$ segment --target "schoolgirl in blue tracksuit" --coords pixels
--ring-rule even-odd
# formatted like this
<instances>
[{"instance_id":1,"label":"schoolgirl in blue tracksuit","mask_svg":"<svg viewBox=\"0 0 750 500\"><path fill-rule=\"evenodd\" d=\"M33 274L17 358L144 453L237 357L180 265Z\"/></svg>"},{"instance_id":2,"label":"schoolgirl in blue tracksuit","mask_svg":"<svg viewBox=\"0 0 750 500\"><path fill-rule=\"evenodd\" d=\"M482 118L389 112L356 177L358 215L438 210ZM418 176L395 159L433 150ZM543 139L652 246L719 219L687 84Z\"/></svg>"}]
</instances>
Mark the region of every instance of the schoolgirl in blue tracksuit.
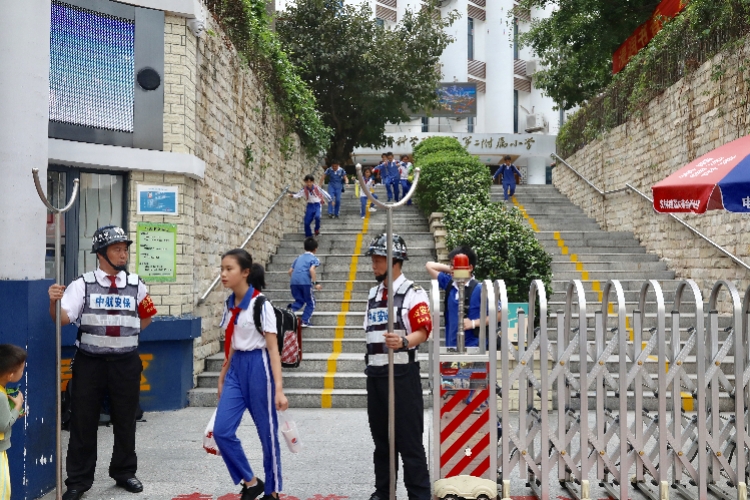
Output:
<instances>
[{"instance_id":1,"label":"schoolgirl in blue tracksuit","mask_svg":"<svg viewBox=\"0 0 750 500\"><path fill-rule=\"evenodd\" d=\"M259 292L249 285L252 258L246 250L236 249L228 252L222 257L221 278L223 285L233 291L226 302L221 325L226 331L225 342L225 361L222 367L218 384L219 401L214 426L214 439L235 484L243 483L239 500L253 500L263 493L263 500L274 500L282 489L281 460L278 433L277 410L285 410L289 405L283 392L280 355L276 338L276 321L274 312L269 302L264 303L261 312L261 328L255 324L253 311ZM249 411L256 427L263 451L263 465L265 482L255 475L236 435L237 430L245 410Z\"/></svg>"}]
</instances>

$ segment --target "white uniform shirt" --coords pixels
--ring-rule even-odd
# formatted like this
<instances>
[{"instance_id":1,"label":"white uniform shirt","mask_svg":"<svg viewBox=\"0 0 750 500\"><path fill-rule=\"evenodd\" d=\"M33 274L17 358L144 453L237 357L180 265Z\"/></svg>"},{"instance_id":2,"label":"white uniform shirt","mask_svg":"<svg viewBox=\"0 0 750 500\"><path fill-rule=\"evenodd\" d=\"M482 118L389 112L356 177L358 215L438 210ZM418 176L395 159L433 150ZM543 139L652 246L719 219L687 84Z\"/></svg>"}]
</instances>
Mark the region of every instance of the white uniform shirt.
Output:
<instances>
[{"instance_id":1,"label":"white uniform shirt","mask_svg":"<svg viewBox=\"0 0 750 500\"><path fill-rule=\"evenodd\" d=\"M402 305L401 318L406 330L406 335L411 334L412 330L411 323L409 317L409 313L413 308L421 303L429 305L429 299L425 290L421 288L417 289L413 287L407 292ZM381 301L383 296L383 291L386 285L385 280L377 286L376 301ZM407 278L402 274L393 283L393 290L397 291L401 285ZM375 337L370 341L379 342L384 342L383 332L371 332ZM368 320L369 305L363 323L363 327L367 330Z\"/></svg>"},{"instance_id":2,"label":"white uniform shirt","mask_svg":"<svg viewBox=\"0 0 750 500\"><path fill-rule=\"evenodd\" d=\"M65 311L71 323L80 326L80 316L84 307L86 291L86 284L81 276L68 285L61 300L61 309ZM94 272L95 277L100 286L107 288L111 286L111 282L107 277L108 275L98 267ZM139 278L137 297L137 301L139 305L148 294L146 285ZM125 271L120 271L116 276L115 285L120 289L126 287L127 277Z\"/></svg>"},{"instance_id":3,"label":"white uniform shirt","mask_svg":"<svg viewBox=\"0 0 750 500\"><path fill-rule=\"evenodd\" d=\"M250 301L247 309L240 311L237 318L237 323L234 328L234 332L232 336L232 346L235 351L250 351L258 349L263 349L267 347L265 336L260 333L255 325L253 315L254 308L257 297L253 297ZM267 333L277 333L276 322L276 316L270 303L267 300L263 305L261 313L261 320L263 324L262 330ZM220 327L226 330L232 315L231 311L228 308L227 302L225 302L223 315Z\"/></svg>"},{"instance_id":4,"label":"white uniform shirt","mask_svg":"<svg viewBox=\"0 0 750 500\"><path fill-rule=\"evenodd\" d=\"M366 180L365 184L367 188L371 192L373 191L375 183L374 184L374 180L371 176L370 178ZM360 198L366 198L367 196L366 191L360 189Z\"/></svg>"}]
</instances>

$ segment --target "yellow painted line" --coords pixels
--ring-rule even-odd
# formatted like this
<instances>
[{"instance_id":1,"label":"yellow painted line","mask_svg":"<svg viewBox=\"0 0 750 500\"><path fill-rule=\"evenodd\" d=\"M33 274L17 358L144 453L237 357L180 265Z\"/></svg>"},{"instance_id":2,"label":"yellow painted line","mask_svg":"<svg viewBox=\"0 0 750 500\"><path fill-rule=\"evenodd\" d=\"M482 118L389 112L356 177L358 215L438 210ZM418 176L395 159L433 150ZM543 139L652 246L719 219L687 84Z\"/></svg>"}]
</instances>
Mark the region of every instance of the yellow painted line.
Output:
<instances>
[{"instance_id":1,"label":"yellow painted line","mask_svg":"<svg viewBox=\"0 0 750 500\"><path fill-rule=\"evenodd\" d=\"M347 281L342 299L341 309L337 317L337 325L334 332L334 338L332 348L332 353L327 362L327 370L324 376L324 386L321 398L321 408L332 408L332 396L334 388L335 376L337 369L337 361L342 351L342 343L345 333L346 318L349 311L351 298L355 280L356 280L359 257L361 253L365 234L368 232L369 219L370 213L366 210L361 232L357 236L351 260L348 281Z\"/></svg>"},{"instance_id":2,"label":"yellow painted line","mask_svg":"<svg viewBox=\"0 0 750 500\"><path fill-rule=\"evenodd\" d=\"M568 255L571 262L576 264L576 271L580 272L583 281L589 281L589 273L585 269L582 262L579 261L577 254L569 253L569 249L566 245L559 231L553 231L553 238L561 249L561 255ZM528 216L525 208L517 200L514 195L511 199L513 203L519 210L535 232L539 232L534 220ZM603 299L603 293L600 282L597 280L591 281L592 290L598 293L598 300L600 304ZM634 337L634 333L630 323L630 318L626 316L626 330L629 334L631 342ZM609 303L609 313L614 315L613 304Z\"/></svg>"}]
</instances>

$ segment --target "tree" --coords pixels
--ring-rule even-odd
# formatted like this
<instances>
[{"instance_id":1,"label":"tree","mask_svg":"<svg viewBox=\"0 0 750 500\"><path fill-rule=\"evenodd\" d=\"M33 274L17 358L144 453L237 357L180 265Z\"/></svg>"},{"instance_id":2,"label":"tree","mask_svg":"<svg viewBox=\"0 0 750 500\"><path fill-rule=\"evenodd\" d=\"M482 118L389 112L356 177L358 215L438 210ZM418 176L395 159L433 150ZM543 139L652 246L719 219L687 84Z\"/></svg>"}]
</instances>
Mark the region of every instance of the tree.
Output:
<instances>
[{"instance_id":1,"label":"tree","mask_svg":"<svg viewBox=\"0 0 750 500\"><path fill-rule=\"evenodd\" d=\"M457 16L453 13L441 18L436 12L435 2L418 12L406 11L401 22L391 29L379 25L368 6L344 6L340 0L299 0L278 16L276 27L285 51L315 95L319 111L325 124L334 131L327 157L347 160L355 147L381 147L386 144L385 125L402 123L411 119L407 110L432 109L436 103L436 90L441 78L439 58L452 39L445 30Z\"/></svg>"},{"instance_id":2,"label":"tree","mask_svg":"<svg viewBox=\"0 0 750 500\"><path fill-rule=\"evenodd\" d=\"M520 43L532 48L544 65L544 69L534 75L536 87L541 89L566 110L581 104L597 94L612 81L612 54L633 32L639 25L649 19L661 0L521 0L523 8L556 6L557 10L548 18L533 21L530 31L520 36Z\"/></svg>"}]
</instances>

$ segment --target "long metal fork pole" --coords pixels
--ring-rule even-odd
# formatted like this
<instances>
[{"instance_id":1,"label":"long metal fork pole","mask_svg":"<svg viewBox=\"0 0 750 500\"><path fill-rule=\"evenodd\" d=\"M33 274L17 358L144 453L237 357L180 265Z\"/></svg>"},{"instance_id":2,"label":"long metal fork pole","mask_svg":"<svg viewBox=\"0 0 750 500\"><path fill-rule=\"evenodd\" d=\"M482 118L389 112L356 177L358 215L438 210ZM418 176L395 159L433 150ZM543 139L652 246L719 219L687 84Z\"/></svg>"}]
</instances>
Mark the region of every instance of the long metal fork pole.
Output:
<instances>
[{"instance_id":1,"label":"long metal fork pole","mask_svg":"<svg viewBox=\"0 0 750 500\"><path fill-rule=\"evenodd\" d=\"M61 301L57 300L55 308L56 344L56 429L56 500L62 500L62 468L61 435L61 328ZM55 238L55 258L56 284L60 285L63 281L61 261L61 226L60 221L61 215L71 209L77 197L79 185L79 180L75 178L71 199L64 208L55 208L48 200L42 188L39 178L38 169L33 169L32 172L37 192L40 198L48 210L54 214Z\"/></svg>"},{"instance_id":2,"label":"long metal fork pole","mask_svg":"<svg viewBox=\"0 0 750 500\"><path fill-rule=\"evenodd\" d=\"M416 168L414 172L414 179L411 189L405 194L401 200L395 203L383 203L373 197L363 178L361 164L356 164L356 172L360 187L364 192L369 200L375 205L386 210L387 218L386 236L387 240L387 280L388 294L387 298L388 316L388 332L394 332L393 303L394 297L392 268L393 262L393 227L392 210L403 206L413 195L418 184L420 169ZM394 367L394 349L388 348L388 394L389 457L390 461L389 488L390 500L396 500L396 463L395 440L395 390Z\"/></svg>"}]
</instances>

